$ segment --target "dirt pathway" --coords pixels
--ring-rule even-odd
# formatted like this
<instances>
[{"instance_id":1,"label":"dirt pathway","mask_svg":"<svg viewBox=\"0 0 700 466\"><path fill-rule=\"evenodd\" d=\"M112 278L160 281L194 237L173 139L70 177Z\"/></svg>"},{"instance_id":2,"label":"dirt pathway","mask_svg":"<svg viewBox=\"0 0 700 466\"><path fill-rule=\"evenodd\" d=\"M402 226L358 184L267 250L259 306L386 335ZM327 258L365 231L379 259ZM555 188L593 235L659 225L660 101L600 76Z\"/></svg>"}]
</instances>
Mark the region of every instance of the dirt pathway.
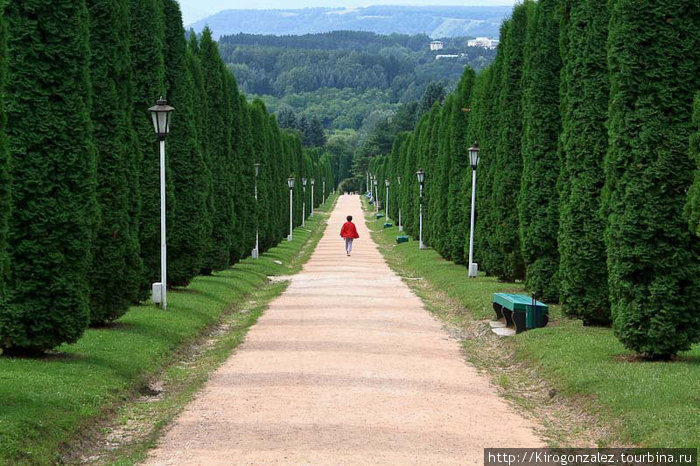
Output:
<instances>
[{"instance_id":1,"label":"dirt pathway","mask_svg":"<svg viewBox=\"0 0 700 466\"><path fill-rule=\"evenodd\" d=\"M342 196L331 218L329 227L303 272L295 276L286 292L273 302L237 352L215 373L195 401L184 410L149 456L148 464L483 464L483 447L536 447L543 443L533 432L534 425L516 414L477 371L465 363L457 341L451 340L418 299L384 262L364 223L359 196ZM352 257L346 257L338 232L347 214L354 215L360 236Z\"/></svg>"}]
</instances>

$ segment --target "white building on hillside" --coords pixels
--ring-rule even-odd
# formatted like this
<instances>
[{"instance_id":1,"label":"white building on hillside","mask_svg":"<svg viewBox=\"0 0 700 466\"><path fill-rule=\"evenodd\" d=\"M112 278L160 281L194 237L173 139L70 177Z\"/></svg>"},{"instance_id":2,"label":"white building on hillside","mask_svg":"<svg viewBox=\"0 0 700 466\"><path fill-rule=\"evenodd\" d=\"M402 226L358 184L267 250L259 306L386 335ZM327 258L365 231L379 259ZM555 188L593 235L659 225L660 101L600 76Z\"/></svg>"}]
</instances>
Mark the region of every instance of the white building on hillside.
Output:
<instances>
[{"instance_id":1,"label":"white building on hillside","mask_svg":"<svg viewBox=\"0 0 700 466\"><path fill-rule=\"evenodd\" d=\"M467 45L470 47L478 47L490 49L494 49L498 47L499 41L498 39L490 39L486 37L478 37L473 40L469 40Z\"/></svg>"},{"instance_id":2,"label":"white building on hillside","mask_svg":"<svg viewBox=\"0 0 700 466\"><path fill-rule=\"evenodd\" d=\"M433 51L438 51L443 49L444 47L444 43L441 41L432 41L430 44L430 50Z\"/></svg>"}]
</instances>

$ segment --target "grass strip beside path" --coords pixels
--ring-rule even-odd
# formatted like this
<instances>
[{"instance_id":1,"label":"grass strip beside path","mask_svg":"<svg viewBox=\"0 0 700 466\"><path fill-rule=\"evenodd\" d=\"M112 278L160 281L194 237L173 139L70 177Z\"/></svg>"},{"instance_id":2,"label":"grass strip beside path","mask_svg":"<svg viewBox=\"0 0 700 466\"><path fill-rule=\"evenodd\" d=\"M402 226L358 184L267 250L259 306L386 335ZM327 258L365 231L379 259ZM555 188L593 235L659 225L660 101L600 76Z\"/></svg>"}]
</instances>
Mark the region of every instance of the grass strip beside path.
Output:
<instances>
[{"instance_id":1,"label":"grass strip beside path","mask_svg":"<svg viewBox=\"0 0 700 466\"><path fill-rule=\"evenodd\" d=\"M220 322L226 311L244 302L256 291L268 283L268 276L283 276L298 272L314 250L310 239L318 241L325 226L328 215L319 213L302 228L295 229L293 242L284 241L255 260L247 259L224 271L196 278L188 288L169 292L169 308L165 312L151 305L134 306L123 318L105 328L89 329L76 344L61 346L54 352L41 359L0 357L0 464L53 464L61 462L61 451L82 431L144 388L152 376L177 360L180 350L195 342L199 336ZM228 346L228 352L241 342L246 329L256 321L257 315L238 323L238 331L243 326L243 333ZM324 208L331 210L337 198L330 197Z\"/></svg>"},{"instance_id":2,"label":"grass strip beside path","mask_svg":"<svg viewBox=\"0 0 700 466\"><path fill-rule=\"evenodd\" d=\"M581 413L593 413L593 419L571 419L558 426L551 426L548 435L551 444L565 446L577 430L590 428L594 431L590 441L604 446L612 444L637 445L644 447L700 447L700 344L669 362L648 362L639 360L618 342L611 329L584 327L581 322L564 317L555 305L551 312L550 326L503 339L490 334L487 321L494 316L491 305L493 292L523 292L523 286L518 283L501 283L490 277L482 276L468 280L466 267L446 261L434 250L419 250L417 241L396 245L397 228L382 229L385 219L377 220L368 214L369 226L390 266L403 276L422 279L408 281L427 300L428 308L440 317L463 330L459 332L469 360L491 374L495 383L504 388L504 395L523 405L544 404L540 409L551 410L558 399L582 409ZM540 389L543 381L551 397L542 397L526 392ZM555 424L568 414L555 411L551 420ZM562 429L565 424L569 431L560 435L550 430ZM429 302L431 298L439 304L431 307ZM602 425L583 425L598 422ZM458 309L448 310L453 304ZM429 286L421 288L422 281Z\"/></svg>"}]
</instances>

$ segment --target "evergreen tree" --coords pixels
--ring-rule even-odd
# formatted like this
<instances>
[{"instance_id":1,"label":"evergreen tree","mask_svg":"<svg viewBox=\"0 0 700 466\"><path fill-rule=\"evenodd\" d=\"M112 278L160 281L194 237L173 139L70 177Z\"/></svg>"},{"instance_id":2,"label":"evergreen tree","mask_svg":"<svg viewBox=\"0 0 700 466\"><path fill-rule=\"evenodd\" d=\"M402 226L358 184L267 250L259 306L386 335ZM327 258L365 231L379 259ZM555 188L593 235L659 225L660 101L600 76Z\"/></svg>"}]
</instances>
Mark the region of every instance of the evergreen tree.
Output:
<instances>
[{"instance_id":1,"label":"evergreen tree","mask_svg":"<svg viewBox=\"0 0 700 466\"><path fill-rule=\"evenodd\" d=\"M425 90L418 106L417 113L418 118L427 113L432 109L436 101L441 105L446 96L446 91L444 86L442 83L433 81L434 82L429 83Z\"/></svg>"},{"instance_id":2,"label":"evergreen tree","mask_svg":"<svg viewBox=\"0 0 700 466\"><path fill-rule=\"evenodd\" d=\"M585 325L610 325L610 316L605 245L603 235L605 224L601 209L601 193L604 185L603 162L607 149L606 109L609 101L609 80L606 61L606 50L599 45L607 39L609 16L606 0L566 0L562 27L561 52L563 59L561 98L562 132L560 142L561 173L560 186L560 226L558 239L560 258L560 296L566 313L582 319Z\"/></svg>"},{"instance_id":3,"label":"evergreen tree","mask_svg":"<svg viewBox=\"0 0 700 466\"><path fill-rule=\"evenodd\" d=\"M522 255L526 265L526 285L530 290L542 293L542 298L548 302L559 302L558 271L559 257L557 247L559 207L557 192L557 180L559 176L558 139L561 128L559 95L561 60L559 50L559 21L555 13L559 0L540 0L528 27L523 76L523 125L522 154L523 166L518 207Z\"/></svg>"},{"instance_id":4,"label":"evergreen tree","mask_svg":"<svg viewBox=\"0 0 700 466\"><path fill-rule=\"evenodd\" d=\"M688 213L691 231L694 231L696 235L700 236L700 93L696 93L694 108L694 132L691 138L690 153L696 164L694 184L689 192L688 197L687 211Z\"/></svg>"},{"instance_id":5,"label":"evergreen tree","mask_svg":"<svg viewBox=\"0 0 700 466\"><path fill-rule=\"evenodd\" d=\"M496 226L492 205L492 197L497 143L498 117L495 110L498 104L500 92L500 79L503 53L499 53L493 65L481 73L478 77L473 107L474 116L470 126L471 139L478 141L480 148L480 156L476 206L475 245L475 262L488 274L496 276L500 275L503 263L499 259L495 238L495 232ZM501 37L506 37L506 31L511 22L505 22L501 29ZM468 246L465 245L465 251L468 255ZM503 44L499 44L500 51Z\"/></svg>"},{"instance_id":6,"label":"evergreen tree","mask_svg":"<svg viewBox=\"0 0 700 466\"><path fill-rule=\"evenodd\" d=\"M323 127L318 117L314 116L310 119L309 129L308 127L308 133L304 135L305 142L308 147L321 147L325 145L326 139Z\"/></svg>"},{"instance_id":7,"label":"evergreen tree","mask_svg":"<svg viewBox=\"0 0 700 466\"><path fill-rule=\"evenodd\" d=\"M170 134L167 141L168 147L167 151L174 193L171 219L168 223L168 281L170 285L185 286L201 271L206 244L205 237L208 233L206 226L206 171L205 162L199 146L199 136L195 116L195 81L191 69L188 65L190 58L185 38L180 8L176 0L163 0L165 30L166 79L170 104L175 107L177 112L172 121Z\"/></svg>"},{"instance_id":8,"label":"evergreen tree","mask_svg":"<svg viewBox=\"0 0 700 466\"><path fill-rule=\"evenodd\" d=\"M90 119L89 41L88 13L84 1L11 0L6 3L5 15L8 25L8 76L6 90L7 117L13 123L7 128L11 161L12 195L12 215L9 228L9 249L12 268L8 284L8 299L0 309L0 346L9 351L44 351L66 342L74 342L81 336L89 320L89 289L88 274L91 263L91 245L96 219L95 178L95 156Z\"/></svg>"},{"instance_id":9,"label":"evergreen tree","mask_svg":"<svg viewBox=\"0 0 700 466\"><path fill-rule=\"evenodd\" d=\"M278 111L278 120L280 128L291 129L295 129L297 126L297 117L294 111L291 106L286 105L282 105Z\"/></svg>"},{"instance_id":10,"label":"evergreen tree","mask_svg":"<svg viewBox=\"0 0 700 466\"><path fill-rule=\"evenodd\" d=\"M130 304L138 300L141 275L138 236L130 217L132 206L130 179L133 159L130 151L132 138L131 105L131 75L129 54L128 3L123 0L87 0L90 19L91 63L92 93L99 99L93 106L91 118L94 126L94 136L97 143L97 199L101 214L97 227L93 248L93 262L90 274L91 293L90 298L90 320L92 324L100 324L114 320L126 312Z\"/></svg>"},{"instance_id":11,"label":"evergreen tree","mask_svg":"<svg viewBox=\"0 0 700 466\"><path fill-rule=\"evenodd\" d=\"M160 176L158 147L151 118L148 109L153 106L158 98L165 95L164 37L163 14L160 0L130 0L130 41L133 88L133 126L136 136L137 149L139 157L138 182L140 194L139 219L139 232L140 248L144 266L144 274L141 286L141 298L145 299L150 292L150 283L160 280ZM172 198L165 200L170 214L172 211ZM170 177L166 177L170 184Z\"/></svg>"},{"instance_id":12,"label":"evergreen tree","mask_svg":"<svg viewBox=\"0 0 700 466\"><path fill-rule=\"evenodd\" d=\"M698 86L698 40L700 5L696 0L617 0L612 2L608 49L611 88L608 126L610 141L605 167L606 177L606 207L608 214L606 237L612 317L615 334L627 348L650 357L666 357L688 349L700 339L700 314L696 311L700 298L700 245L697 237L691 234L683 210L687 190L691 184L693 165L688 155L688 141L692 130L691 111L693 98Z\"/></svg>"},{"instance_id":13,"label":"evergreen tree","mask_svg":"<svg viewBox=\"0 0 700 466\"><path fill-rule=\"evenodd\" d=\"M213 246L213 225L214 209L212 180L212 174L210 166L210 157L208 151L206 132L207 99L202 68L199 56L199 44L195 32L190 30L186 57L188 75L192 77L193 85L194 120L198 146L202 159L202 179L200 187L204 201L204 211L200 213L203 231L202 258L202 267L200 272L206 275L210 274L214 267L209 260Z\"/></svg>"},{"instance_id":14,"label":"evergreen tree","mask_svg":"<svg viewBox=\"0 0 700 466\"><path fill-rule=\"evenodd\" d=\"M4 90L6 81L7 65L7 30L4 16L0 14L0 306L5 297L5 285L9 272L9 257L7 247L8 221L9 221L11 200L9 170L9 156L8 152L6 131L7 121L5 111L5 105ZM0 0L0 11L4 11L5 5L5 0Z\"/></svg>"},{"instance_id":15,"label":"evergreen tree","mask_svg":"<svg viewBox=\"0 0 700 466\"><path fill-rule=\"evenodd\" d=\"M494 223L494 243L500 264L498 274L500 279L510 281L524 277L525 266L521 251L517 205L522 173L521 141L522 137L522 89L523 53L528 23L533 15L535 5L531 0L527 0L514 8L510 26L507 31L503 50L502 79L498 105L499 131L496 154L492 165L493 173L492 214L491 219Z\"/></svg>"},{"instance_id":16,"label":"evergreen tree","mask_svg":"<svg viewBox=\"0 0 700 466\"><path fill-rule=\"evenodd\" d=\"M206 103L202 141L208 157L208 168L212 176L212 247L205 256L205 269L221 270L229 266L229 256L232 243L233 207L228 176L231 158L230 131L231 111L229 98L226 92L228 84L223 71L218 49L209 29L205 27L200 40L199 49Z\"/></svg>"},{"instance_id":17,"label":"evergreen tree","mask_svg":"<svg viewBox=\"0 0 700 466\"><path fill-rule=\"evenodd\" d=\"M467 150L471 143L467 138L467 132L469 127L472 108L471 96L475 78L475 72L470 68L466 68L458 85L455 95L455 101L450 110L451 144L448 148L451 160L449 164L448 209L447 223L448 225L446 257L458 264L465 264L464 246L467 239L469 213L468 209L469 201L465 191L469 191L471 197L471 170L470 170ZM470 189L462 189L466 187Z\"/></svg>"}]
</instances>

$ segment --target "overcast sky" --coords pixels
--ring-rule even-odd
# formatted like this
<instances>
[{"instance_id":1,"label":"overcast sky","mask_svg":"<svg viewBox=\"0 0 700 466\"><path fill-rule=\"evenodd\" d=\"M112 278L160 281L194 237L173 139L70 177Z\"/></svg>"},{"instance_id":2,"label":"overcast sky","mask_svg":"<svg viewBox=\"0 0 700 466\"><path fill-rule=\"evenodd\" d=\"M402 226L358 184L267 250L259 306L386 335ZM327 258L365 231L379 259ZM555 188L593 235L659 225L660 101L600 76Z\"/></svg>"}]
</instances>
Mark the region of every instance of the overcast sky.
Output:
<instances>
[{"instance_id":1,"label":"overcast sky","mask_svg":"<svg viewBox=\"0 0 700 466\"><path fill-rule=\"evenodd\" d=\"M501 5L512 5L515 0L252 0L179 0L182 8L185 26L198 20L225 9L271 9L317 7L352 7L376 5L428 5L432 6L451 5L465 6L482 5L496 6Z\"/></svg>"}]
</instances>

